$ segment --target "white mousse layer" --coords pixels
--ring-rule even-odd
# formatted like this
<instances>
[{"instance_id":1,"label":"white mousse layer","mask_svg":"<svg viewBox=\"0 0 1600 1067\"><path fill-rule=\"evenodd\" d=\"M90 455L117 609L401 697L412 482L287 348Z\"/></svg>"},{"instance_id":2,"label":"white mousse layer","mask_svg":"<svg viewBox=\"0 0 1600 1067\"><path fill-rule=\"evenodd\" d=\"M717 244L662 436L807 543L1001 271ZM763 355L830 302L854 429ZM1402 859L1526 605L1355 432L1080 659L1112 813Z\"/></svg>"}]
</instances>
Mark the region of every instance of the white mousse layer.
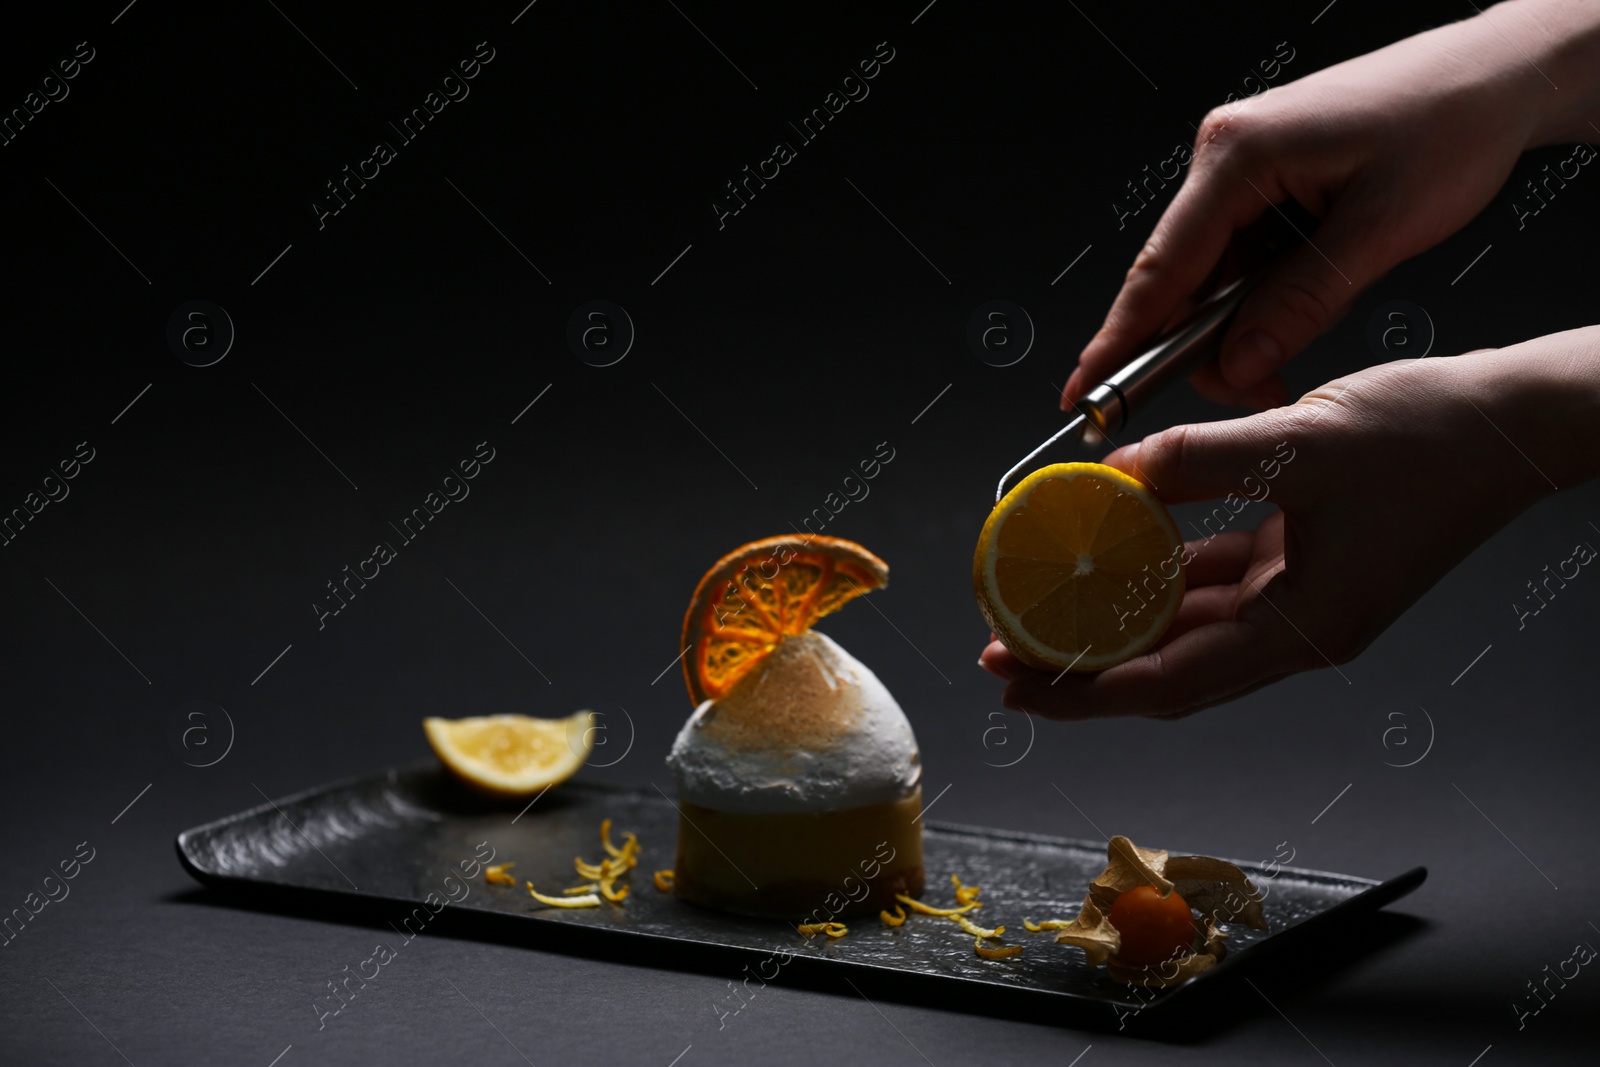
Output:
<instances>
[{"instance_id":1,"label":"white mousse layer","mask_svg":"<svg viewBox=\"0 0 1600 1067\"><path fill-rule=\"evenodd\" d=\"M681 799L715 810L740 813L760 813L833 810L902 799L920 782L920 757L912 729L901 708L873 672L824 634L810 632L786 639L724 698L703 702L682 728L667 758Z\"/></svg>"}]
</instances>

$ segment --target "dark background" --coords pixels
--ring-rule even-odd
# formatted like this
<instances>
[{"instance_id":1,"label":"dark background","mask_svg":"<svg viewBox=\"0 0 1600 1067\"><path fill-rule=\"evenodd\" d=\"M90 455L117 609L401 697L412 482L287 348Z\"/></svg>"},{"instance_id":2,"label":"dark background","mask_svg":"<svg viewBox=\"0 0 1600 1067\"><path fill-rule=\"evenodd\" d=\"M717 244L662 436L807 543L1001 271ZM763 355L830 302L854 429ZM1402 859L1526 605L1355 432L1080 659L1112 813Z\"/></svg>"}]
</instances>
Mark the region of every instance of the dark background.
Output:
<instances>
[{"instance_id":1,"label":"dark background","mask_svg":"<svg viewBox=\"0 0 1600 1067\"><path fill-rule=\"evenodd\" d=\"M1476 552L1353 664L1301 676L1183 722L1037 723L999 711L999 684L973 664L987 634L970 598L970 554L998 475L1060 423L1053 397L1165 199L1118 230L1111 203L1280 45L1295 49L1280 82L1473 12L1467 3L1079 4L790 5L541 3L326 11L299 3L215 5L112 1L15 16L0 37L0 106L12 108L85 39L96 56L0 155L7 232L0 506L9 511L84 440L96 451L70 488L0 551L1 907L8 913L84 840L97 857L0 955L0 1058L9 1063L254 1063L345 1062L518 1062L508 1040L536 1063L1039 1062L1126 1063L1589 1062L1600 981L1585 971L1519 1031L1513 1004L1596 930L1594 577L1580 577L1519 633L1511 603L1600 523L1593 486L1541 503ZM1267 979L1233 1025L1189 1048L881 1001L840 990L773 987L720 1033L711 1004L734 976L655 969L472 941L426 938L322 1032L309 1005L341 966L369 954L366 929L241 909L197 892L171 851L178 830L323 782L426 758L424 715L606 713L609 767L588 780L666 784L662 756L689 709L674 659L684 602L706 566L741 541L790 530L885 440L896 457L826 531L859 540L891 562L893 584L823 627L879 673L915 723L940 819L1083 837L1125 832L1138 842L1266 861L1286 842L1296 864L1381 878L1426 863L1430 881L1394 909L1417 920L1336 970L1317 957ZM1368 317L1394 298L1425 308L1443 355L1593 322L1596 202L1588 173L1518 232L1508 189L1466 230L1392 274L1288 372L1296 392L1393 354L1367 345ZM721 231L709 202L884 40L896 51L869 88ZM483 440L496 458L393 564L320 631L312 604ZM966 317L992 297L1024 305L1039 336L1025 360L997 369L967 350ZM597 297L626 307L638 339L617 365L586 366L564 341L569 313ZM168 315L196 297L225 306L238 337L220 364L189 367L166 344ZM411 145L388 130L483 40L495 58ZM399 156L319 231L310 203L382 138ZM190 700L227 710L233 748L210 768L172 738ZM1147 413L1139 429L1230 415L1182 388ZM1550 148L1525 159L1512 184L1568 151Z\"/></svg>"}]
</instances>

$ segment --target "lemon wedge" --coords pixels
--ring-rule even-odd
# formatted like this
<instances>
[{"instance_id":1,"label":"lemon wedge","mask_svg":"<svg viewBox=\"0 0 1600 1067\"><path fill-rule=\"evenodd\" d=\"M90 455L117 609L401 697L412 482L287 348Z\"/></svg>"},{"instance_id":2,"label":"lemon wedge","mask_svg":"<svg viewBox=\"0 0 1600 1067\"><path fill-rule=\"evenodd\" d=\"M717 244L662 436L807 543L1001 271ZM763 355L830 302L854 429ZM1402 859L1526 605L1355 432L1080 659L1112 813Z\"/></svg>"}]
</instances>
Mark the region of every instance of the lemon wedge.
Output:
<instances>
[{"instance_id":1,"label":"lemon wedge","mask_svg":"<svg viewBox=\"0 0 1600 1067\"><path fill-rule=\"evenodd\" d=\"M458 719L426 718L423 723L429 743L444 766L469 785L487 794L507 798L526 797L572 776L587 759L593 746L592 713L586 710L562 719L546 719L514 714L506 714Z\"/></svg>"}]
</instances>

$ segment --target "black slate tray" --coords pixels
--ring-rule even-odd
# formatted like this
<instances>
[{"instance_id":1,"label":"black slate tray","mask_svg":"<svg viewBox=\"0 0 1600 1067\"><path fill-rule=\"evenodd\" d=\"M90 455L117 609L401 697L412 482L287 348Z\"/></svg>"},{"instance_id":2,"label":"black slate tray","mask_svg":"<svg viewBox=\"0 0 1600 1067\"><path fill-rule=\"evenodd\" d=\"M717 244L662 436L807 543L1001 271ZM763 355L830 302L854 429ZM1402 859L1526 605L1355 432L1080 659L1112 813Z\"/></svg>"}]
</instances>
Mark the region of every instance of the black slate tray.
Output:
<instances>
[{"instance_id":1,"label":"black slate tray","mask_svg":"<svg viewBox=\"0 0 1600 1067\"><path fill-rule=\"evenodd\" d=\"M724 973L736 982L798 978L833 988L1034 1018L1122 1028L1177 1014L1176 1004L1211 1012L1242 996L1233 977L1255 960L1326 935L1345 936L1353 921L1413 891L1427 875L1420 867L1385 882L1309 870L1238 863L1266 893L1270 935L1234 924L1229 956L1208 974L1172 990L1135 990L1118 984L1048 933L1026 934L1021 920L1075 917L1088 883L1105 865L1105 844L938 823L924 827L929 902L950 902L949 873L983 887L982 925L1006 924L1005 943L1026 945L1021 957L991 962L975 956L972 938L946 920L915 915L897 930L857 917L844 939L804 938L789 926L698 909L653 889L650 873L673 864L678 813L665 794L567 782L521 812L485 803L430 764L314 789L182 832L175 841L182 864L203 885L271 907L325 911L407 933L442 932ZM630 829L643 847L625 905L578 910L548 909L526 894L524 878L552 896L578 881L571 864L575 854L599 862L598 825L612 817L614 840ZM492 852L492 862L515 861L516 887L489 885L474 865ZM1182 852L1183 841L1157 843Z\"/></svg>"}]
</instances>

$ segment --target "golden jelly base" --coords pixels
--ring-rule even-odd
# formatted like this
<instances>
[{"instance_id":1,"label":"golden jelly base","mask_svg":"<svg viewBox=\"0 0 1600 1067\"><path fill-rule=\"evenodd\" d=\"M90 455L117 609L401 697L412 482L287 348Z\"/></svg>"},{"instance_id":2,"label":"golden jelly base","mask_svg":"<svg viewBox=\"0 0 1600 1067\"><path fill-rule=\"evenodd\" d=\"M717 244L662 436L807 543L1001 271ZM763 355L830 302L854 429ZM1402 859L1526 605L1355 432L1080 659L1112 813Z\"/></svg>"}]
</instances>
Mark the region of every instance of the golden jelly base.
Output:
<instances>
[{"instance_id":1,"label":"golden jelly base","mask_svg":"<svg viewBox=\"0 0 1600 1067\"><path fill-rule=\"evenodd\" d=\"M681 801L675 869L675 895L688 902L721 910L798 922L819 922L895 907L895 893L921 894L924 883L921 826L916 820L922 807L920 786L898 801L829 811L785 813L728 813Z\"/></svg>"}]
</instances>

